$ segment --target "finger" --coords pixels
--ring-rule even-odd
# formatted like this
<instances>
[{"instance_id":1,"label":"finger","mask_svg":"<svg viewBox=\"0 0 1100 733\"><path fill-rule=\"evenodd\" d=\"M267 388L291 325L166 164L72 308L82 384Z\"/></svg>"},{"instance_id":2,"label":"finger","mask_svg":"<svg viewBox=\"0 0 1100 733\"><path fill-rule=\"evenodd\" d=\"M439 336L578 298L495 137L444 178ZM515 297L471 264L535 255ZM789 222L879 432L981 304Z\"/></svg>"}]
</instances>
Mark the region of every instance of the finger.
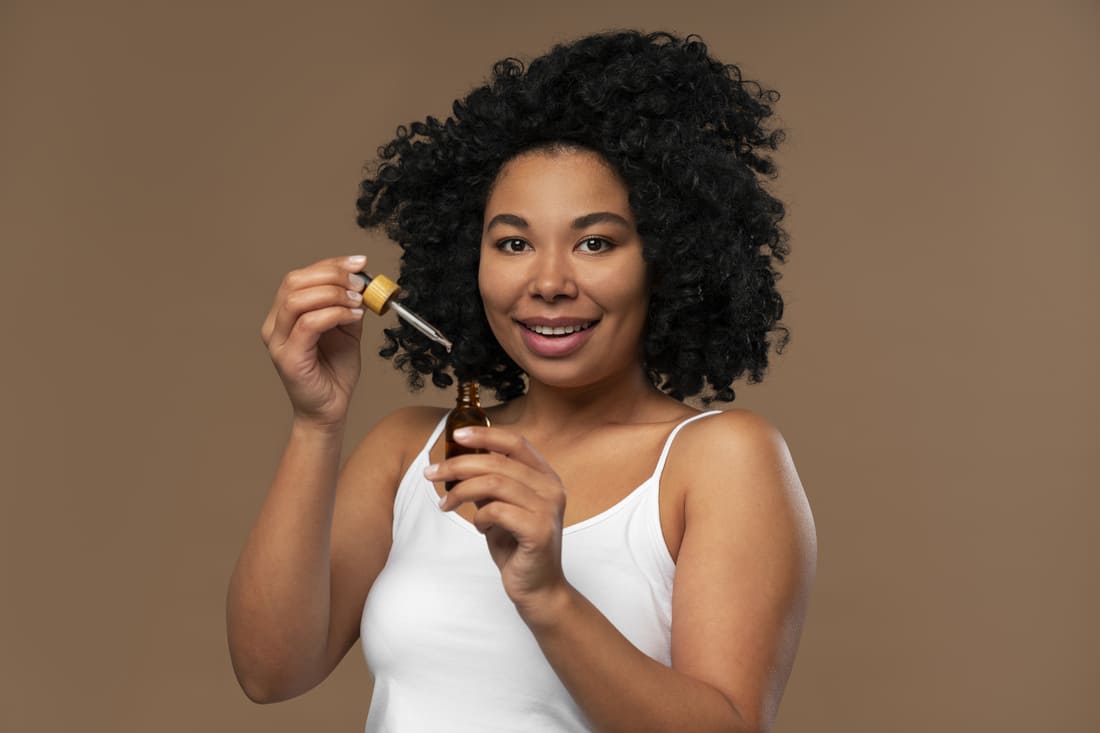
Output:
<instances>
[{"instance_id":1,"label":"finger","mask_svg":"<svg viewBox=\"0 0 1100 733\"><path fill-rule=\"evenodd\" d=\"M543 520L537 515L511 504L495 501L486 505L474 514L471 521L478 531L485 534L494 529L502 530L512 536L520 547L532 548L551 546L554 542L555 535L561 532L560 522L550 522Z\"/></svg>"},{"instance_id":2,"label":"finger","mask_svg":"<svg viewBox=\"0 0 1100 733\"><path fill-rule=\"evenodd\" d=\"M540 472L555 475L551 467L536 450L522 435L503 428L472 426L454 431L455 441L466 447L486 450L506 456Z\"/></svg>"},{"instance_id":3,"label":"finger","mask_svg":"<svg viewBox=\"0 0 1100 733\"><path fill-rule=\"evenodd\" d=\"M497 474L483 474L460 482L444 496L440 503L441 510L450 511L467 502L474 502L479 508L492 501L498 501L512 504L530 512L537 511L544 508L545 502L529 486Z\"/></svg>"},{"instance_id":4,"label":"finger","mask_svg":"<svg viewBox=\"0 0 1100 733\"><path fill-rule=\"evenodd\" d=\"M425 476L433 481L452 482L461 482L485 475L499 476L533 488L539 487L544 492L543 483L557 483L556 476L533 468L501 453L476 453L452 457L425 469Z\"/></svg>"},{"instance_id":5,"label":"finger","mask_svg":"<svg viewBox=\"0 0 1100 733\"><path fill-rule=\"evenodd\" d=\"M366 267L366 256L359 255L350 257L345 256L324 259L302 268L291 271L284 277L277 291L272 305L261 328L261 336L265 344L269 344L276 329L276 320L279 312L288 295L294 291L326 284L338 286L362 292L366 285L365 277L351 277Z\"/></svg>"},{"instance_id":6,"label":"finger","mask_svg":"<svg viewBox=\"0 0 1100 733\"><path fill-rule=\"evenodd\" d=\"M315 347L322 334L339 326L349 324L362 319L363 311L344 307L330 307L306 312L295 322L294 326L286 340L277 350L300 354L305 353Z\"/></svg>"},{"instance_id":7,"label":"finger","mask_svg":"<svg viewBox=\"0 0 1100 733\"><path fill-rule=\"evenodd\" d=\"M359 292L351 288L328 284L291 291L286 297L276 316L275 323L269 345L276 347L282 346L289 340L291 332L296 328L304 315L318 310L335 307L341 307L347 311L357 308L362 308L362 297Z\"/></svg>"},{"instance_id":8,"label":"finger","mask_svg":"<svg viewBox=\"0 0 1100 733\"><path fill-rule=\"evenodd\" d=\"M361 341L364 323L362 312L359 313L349 313L353 320L349 323L342 323L337 326L338 330L349 335L357 341ZM357 306L353 306L352 311L358 310L363 311L362 305Z\"/></svg>"},{"instance_id":9,"label":"finger","mask_svg":"<svg viewBox=\"0 0 1100 733\"><path fill-rule=\"evenodd\" d=\"M476 529L483 534L495 527L505 531L512 535L519 541L530 536L534 530L537 521L534 514L514 505L503 502L494 501L479 509L473 516L471 520Z\"/></svg>"}]
</instances>

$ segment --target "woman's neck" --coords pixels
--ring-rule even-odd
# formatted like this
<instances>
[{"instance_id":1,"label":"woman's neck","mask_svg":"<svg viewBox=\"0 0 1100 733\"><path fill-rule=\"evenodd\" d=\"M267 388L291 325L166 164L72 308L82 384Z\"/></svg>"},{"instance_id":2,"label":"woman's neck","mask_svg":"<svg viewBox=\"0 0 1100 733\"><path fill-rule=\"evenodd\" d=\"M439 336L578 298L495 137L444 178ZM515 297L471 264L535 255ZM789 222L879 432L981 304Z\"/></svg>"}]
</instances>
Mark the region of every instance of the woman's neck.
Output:
<instances>
[{"instance_id":1,"label":"woman's neck","mask_svg":"<svg viewBox=\"0 0 1100 733\"><path fill-rule=\"evenodd\" d=\"M527 435L568 439L606 425L669 419L674 411L679 412L685 409L683 405L657 390L640 366L598 383L578 388L559 388L531 380L526 393L501 409L501 423L522 427Z\"/></svg>"}]
</instances>

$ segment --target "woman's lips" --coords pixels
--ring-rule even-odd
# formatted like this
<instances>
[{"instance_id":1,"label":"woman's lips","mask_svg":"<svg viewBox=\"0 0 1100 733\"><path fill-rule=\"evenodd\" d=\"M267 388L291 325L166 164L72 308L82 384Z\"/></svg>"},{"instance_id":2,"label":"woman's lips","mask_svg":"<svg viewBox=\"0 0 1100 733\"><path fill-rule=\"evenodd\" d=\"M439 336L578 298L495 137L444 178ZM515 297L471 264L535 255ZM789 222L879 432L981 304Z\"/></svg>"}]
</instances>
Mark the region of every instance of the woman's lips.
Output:
<instances>
[{"instance_id":1,"label":"woman's lips","mask_svg":"<svg viewBox=\"0 0 1100 733\"><path fill-rule=\"evenodd\" d=\"M517 326L520 330L525 344L529 350L538 356L552 358L567 356L580 348L588 339L600 322L596 321L586 328L567 335L549 336L537 333L518 321Z\"/></svg>"}]
</instances>

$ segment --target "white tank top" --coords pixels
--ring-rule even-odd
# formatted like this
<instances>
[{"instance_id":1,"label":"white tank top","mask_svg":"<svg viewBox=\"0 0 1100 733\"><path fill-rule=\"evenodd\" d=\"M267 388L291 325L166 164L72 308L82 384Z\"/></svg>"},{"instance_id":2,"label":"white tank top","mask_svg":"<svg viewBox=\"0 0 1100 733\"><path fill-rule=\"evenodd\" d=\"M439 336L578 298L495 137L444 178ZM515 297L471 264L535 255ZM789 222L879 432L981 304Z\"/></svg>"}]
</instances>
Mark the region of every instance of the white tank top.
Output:
<instances>
[{"instance_id":1,"label":"white tank top","mask_svg":"<svg viewBox=\"0 0 1100 733\"><path fill-rule=\"evenodd\" d=\"M367 665L376 680L365 729L366 733L491 733L590 731L588 722L557 677L503 589L500 573L490 557L484 537L467 521L454 512L441 512L434 486L423 476L430 450L443 430L445 419L440 422L403 477L395 497L392 547L386 564L368 594L361 620L361 641ZM658 492L661 474L674 438L685 424L718 411L688 417L668 436L653 474L612 508L563 529L562 562L567 580L603 613L616 628L641 651L665 665L671 665L671 603L675 568L660 527Z\"/></svg>"}]
</instances>

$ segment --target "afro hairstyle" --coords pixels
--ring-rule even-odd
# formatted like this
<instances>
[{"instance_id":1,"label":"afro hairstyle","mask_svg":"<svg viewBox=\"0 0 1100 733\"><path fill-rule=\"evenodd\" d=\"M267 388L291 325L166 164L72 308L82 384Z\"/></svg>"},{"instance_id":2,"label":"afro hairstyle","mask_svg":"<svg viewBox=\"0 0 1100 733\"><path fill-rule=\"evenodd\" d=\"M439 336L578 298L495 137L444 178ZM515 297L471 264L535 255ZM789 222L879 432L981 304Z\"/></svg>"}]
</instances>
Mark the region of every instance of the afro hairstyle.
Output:
<instances>
[{"instance_id":1,"label":"afro hairstyle","mask_svg":"<svg viewBox=\"0 0 1100 733\"><path fill-rule=\"evenodd\" d=\"M405 372L412 390L421 388L427 375L437 387L451 386L453 378L475 379L505 402L525 392L524 374L493 338L477 291L484 207L497 174L512 157L537 149L581 148L597 152L625 182L651 280L643 354L645 370L653 384L677 400L698 395L704 403L734 400L733 382L747 374L748 383L762 382L772 346L780 354L789 340L789 330L778 322L784 312L775 263L785 263L789 249L781 221L786 209L763 185L777 173L769 153L777 148L784 133L767 125L779 93L743 79L739 68L713 59L699 36L621 31L593 35L556 47L527 64L511 57L496 62L486 83L453 103L453 115L442 122L433 117L397 128L395 139L381 146L360 187L357 222L363 228L381 227L403 250L399 279L405 305L424 316L455 343L450 353L404 323L385 329L386 342L379 353Z\"/></svg>"}]
</instances>

